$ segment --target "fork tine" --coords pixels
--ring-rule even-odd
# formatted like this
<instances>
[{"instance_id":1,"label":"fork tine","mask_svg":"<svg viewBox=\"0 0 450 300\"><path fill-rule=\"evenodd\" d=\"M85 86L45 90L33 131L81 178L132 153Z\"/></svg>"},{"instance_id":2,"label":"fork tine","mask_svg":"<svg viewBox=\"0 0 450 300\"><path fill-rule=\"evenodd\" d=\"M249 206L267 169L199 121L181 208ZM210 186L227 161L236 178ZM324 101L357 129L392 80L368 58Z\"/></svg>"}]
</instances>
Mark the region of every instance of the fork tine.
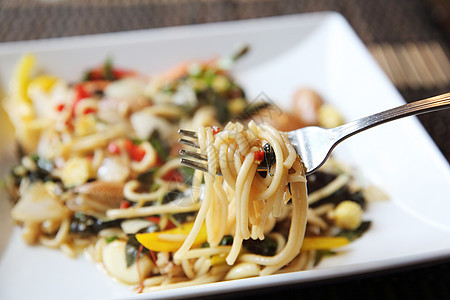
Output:
<instances>
[{"instance_id":1,"label":"fork tine","mask_svg":"<svg viewBox=\"0 0 450 300\"><path fill-rule=\"evenodd\" d=\"M196 148L200 148L199 144L195 141L184 139L179 139L179 142L185 145L190 146Z\"/></svg>"},{"instance_id":2,"label":"fork tine","mask_svg":"<svg viewBox=\"0 0 450 300\"><path fill-rule=\"evenodd\" d=\"M208 172L208 166L205 164L200 163L189 160L190 159L181 158L181 164L185 166L199 170L204 172ZM217 170L216 174L221 176L222 174L218 171Z\"/></svg>"},{"instance_id":3,"label":"fork tine","mask_svg":"<svg viewBox=\"0 0 450 300\"><path fill-rule=\"evenodd\" d=\"M189 156L189 157L205 161L207 161L207 156L200 153L193 152L184 150L180 150L179 153L180 155Z\"/></svg>"},{"instance_id":4,"label":"fork tine","mask_svg":"<svg viewBox=\"0 0 450 300\"><path fill-rule=\"evenodd\" d=\"M197 136L196 132L182 129L180 129L179 128L178 133L192 138L197 138Z\"/></svg>"}]
</instances>

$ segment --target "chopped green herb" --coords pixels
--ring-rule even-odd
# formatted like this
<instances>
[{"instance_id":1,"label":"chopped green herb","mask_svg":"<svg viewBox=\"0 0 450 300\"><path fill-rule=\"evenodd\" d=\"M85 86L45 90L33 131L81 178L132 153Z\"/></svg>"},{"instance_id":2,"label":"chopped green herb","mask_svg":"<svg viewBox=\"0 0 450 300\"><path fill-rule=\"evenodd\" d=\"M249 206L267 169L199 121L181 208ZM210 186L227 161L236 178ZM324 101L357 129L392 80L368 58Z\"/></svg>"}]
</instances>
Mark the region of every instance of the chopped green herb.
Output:
<instances>
[{"instance_id":1,"label":"chopped green herb","mask_svg":"<svg viewBox=\"0 0 450 300\"><path fill-rule=\"evenodd\" d=\"M115 240L119 239L119 237L115 235L111 236L106 237L106 243L108 244Z\"/></svg>"},{"instance_id":2,"label":"chopped green herb","mask_svg":"<svg viewBox=\"0 0 450 300\"><path fill-rule=\"evenodd\" d=\"M159 132L155 131L149 140L150 143L158 154L159 158L165 162L169 156L170 151L170 147L160 136Z\"/></svg>"},{"instance_id":3,"label":"chopped green herb","mask_svg":"<svg viewBox=\"0 0 450 300\"><path fill-rule=\"evenodd\" d=\"M139 250L139 249L141 245L137 240L134 235L130 235L128 240L126 246L125 250L127 267L128 268L133 265L136 261ZM140 257L141 257L149 252L148 248L143 247L140 253Z\"/></svg>"},{"instance_id":4,"label":"chopped green herb","mask_svg":"<svg viewBox=\"0 0 450 300\"><path fill-rule=\"evenodd\" d=\"M265 237L265 239L263 240L255 240L251 239L243 241L243 245L249 252L265 256L271 256L275 255L277 247L277 242L273 239L269 237Z\"/></svg>"},{"instance_id":5,"label":"chopped green herb","mask_svg":"<svg viewBox=\"0 0 450 300\"><path fill-rule=\"evenodd\" d=\"M139 175L138 174L137 180L142 184L148 186L152 186L154 181L154 176L158 168L153 168L146 171L146 172Z\"/></svg>"},{"instance_id":6,"label":"chopped green herb","mask_svg":"<svg viewBox=\"0 0 450 300\"><path fill-rule=\"evenodd\" d=\"M192 185L192 181L194 176L195 169L187 167L182 167L178 168L178 169L181 174L182 174L183 178L183 182L188 185Z\"/></svg>"},{"instance_id":7,"label":"chopped green herb","mask_svg":"<svg viewBox=\"0 0 450 300\"><path fill-rule=\"evenodd\" d=\"M152 192L154 192L159 189L160 185L156 183L153 183L150 190Z\"/></svg>"},{"instance_id":8,"label":"chopped green herb","mask_svg":"<svg viewBox=\"0 0 450 300\"><path fill-rule=\"evenodd\" d=\"M231 235L228 235L224 236L219 244L220 245L232 245L233 241L233 236Z\"/></svg>"},{"instance_id":9,"label":"chopped green herb","mask_svg":"<svg viewBox=\"0 0 450 300\"><path fill-rule=\"evenodd\" d=\"M140 145L143 141L143 140L136 138L135 138L131 140L134 145Z\"/></svg>"},{"instance_id":10,"label":"chopped green herb","mask_svg":"<svg viewBox=\"0 0 450 300\"><path fill-rule=\"evenodd\" d=\"M323 258L329 256L333 256L337 254L335 251L329 250L316 250L313 264L314 267L318 265Z\"/></svg>"},{"instance_id":11,"label":"chopped green herb","mask_svg":"<svg viewBox=\"0 0 450 300\"><path fill-rule=\"evenodd\" d=\"M353 230L343 230L336 235L337 236L345 237L346 238L350 241L352 241L360 237L369 229L371 225L371 221L365 221L361 223L361 224L357 229Z\"/></svg>"},{"instance_id":12,"label":"chopped green herb","mask_svg":"<svg viewBox=\"0 0 450 300\"><path fill-rule=\"evenodd\" d=\"M111 81L115 80L115 76L114 76L112 59L110 58L108 58L105 62L103 68L103 76L106 80L110 80Z\"/></svg>"},{"instance_id":13,"label":"chopped green herb","mask_svg":"<svg viewBox=\"0 0 450 300\"><path fill-rule=\"evenodd\" d=\"M233 242L233 236L229 235L225 235L227 236L224 236L219 244L220 245L231 245ZM210 246L208 242L206 242L201 245L201 248L209 248Z\"/></svg>"}]
</instances>

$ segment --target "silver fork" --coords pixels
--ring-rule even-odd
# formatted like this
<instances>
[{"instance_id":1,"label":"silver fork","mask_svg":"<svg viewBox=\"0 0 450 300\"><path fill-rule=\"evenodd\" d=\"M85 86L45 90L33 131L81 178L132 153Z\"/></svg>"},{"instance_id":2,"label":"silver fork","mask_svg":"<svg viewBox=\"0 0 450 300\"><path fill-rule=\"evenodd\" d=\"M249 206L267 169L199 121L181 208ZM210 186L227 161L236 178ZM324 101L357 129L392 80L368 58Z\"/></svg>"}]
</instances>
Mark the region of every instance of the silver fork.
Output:
<instances>
[{"instance_id":1,"label":"silver fork","mask_svg":"<svg viewBox=\"0 0 450 300\"><path fill-rule=\"evenodd\" d=\"M448 108L450 107L450 93L440 95L417 101L365 117L331 129L326 129L315 126L307 127L288 132L288 138L301 158L306 170L307 175L315 172L323 165L338 144L352 135L381 124L401 118L405 117ZM206 162L208 158L204 154L183 150L179 153L190 158L181 158L181 163L186 166L206 172L208 171L207 164L201 162ZM178 142L193 147L200 148L196 141L197 137L196 132L180 129L179 133L192 139L181 138ZM221 175L219 171L217 175Z\"/></svg>"}]
</instances>

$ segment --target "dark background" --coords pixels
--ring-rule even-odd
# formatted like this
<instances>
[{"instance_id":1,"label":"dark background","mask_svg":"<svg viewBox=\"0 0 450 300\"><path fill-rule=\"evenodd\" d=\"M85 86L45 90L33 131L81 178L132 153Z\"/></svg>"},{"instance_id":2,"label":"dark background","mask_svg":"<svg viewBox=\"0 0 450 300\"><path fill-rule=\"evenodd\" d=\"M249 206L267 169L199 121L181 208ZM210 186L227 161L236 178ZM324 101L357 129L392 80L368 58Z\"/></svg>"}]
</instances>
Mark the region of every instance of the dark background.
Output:
<instances>
[{"instance_id":1,"label":"dark background","mask_svg":"<svg viewBox=\"0 0 450 300\"><path fill-rule=\"evenodd\" d=\"M409 43L425 44L432 43L441 47L448 59L441 64L447 79L433 86L413 85L397 85L398 90L408 102L450 91L449 49L450 33L450 0L308 0L299 1L291 0L190 0L130 1L108 0L93 1L81 0L76 1L48 0L44 1L26 0L0 0L0 42L14 41L143 29L172 26L265 17L319 11L338 11L347 19L361 39L370 50L378 46L399 46ZM213 298L262 298L347 299L352 298L375 299L442 299L450 297L450 262L446 261L418 266L412 266L407 270L391 270L386 273L369 274L364 277L343 278L338 281L330 281L310 286L287 286L274 289L250 291L244 294L230 294ZM450 109L420 116L420 120L446 158L450 162Z\"/></svg>"}]
</instances>

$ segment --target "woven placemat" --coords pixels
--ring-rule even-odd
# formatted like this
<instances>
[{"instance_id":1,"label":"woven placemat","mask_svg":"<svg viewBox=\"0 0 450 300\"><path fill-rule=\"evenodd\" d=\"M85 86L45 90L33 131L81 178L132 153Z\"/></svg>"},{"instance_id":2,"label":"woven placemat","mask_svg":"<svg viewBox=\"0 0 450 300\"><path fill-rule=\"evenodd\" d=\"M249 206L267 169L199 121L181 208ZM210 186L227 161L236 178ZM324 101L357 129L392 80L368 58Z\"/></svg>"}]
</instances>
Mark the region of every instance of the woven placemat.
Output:
<instances>
[{"instance_id":1,"label":"woven placemat","mask_svg":"<svg viewBox=\"0 0 450 300\"><path fill-rule=\"evenodd\" d=\"M2 0L0 4L0 42L60 37L142 29L254 18L320 11L337 11L344 15L366 45L381 43L430 42L439 44L448 56L449 52L448 42L444 32L430 16L431 8L426 1L416 0L378 1L352 0L343 1L333 0L226 0L100 0L96 1L84 0L40 0ZM450 112L439 112L429 116L424 116L420 119L446 158L450 161ZM407 101L415 100L448 91L450 87L426 89L418 89L401 88L400 91Z\"/></svg>"}]
</instances>

